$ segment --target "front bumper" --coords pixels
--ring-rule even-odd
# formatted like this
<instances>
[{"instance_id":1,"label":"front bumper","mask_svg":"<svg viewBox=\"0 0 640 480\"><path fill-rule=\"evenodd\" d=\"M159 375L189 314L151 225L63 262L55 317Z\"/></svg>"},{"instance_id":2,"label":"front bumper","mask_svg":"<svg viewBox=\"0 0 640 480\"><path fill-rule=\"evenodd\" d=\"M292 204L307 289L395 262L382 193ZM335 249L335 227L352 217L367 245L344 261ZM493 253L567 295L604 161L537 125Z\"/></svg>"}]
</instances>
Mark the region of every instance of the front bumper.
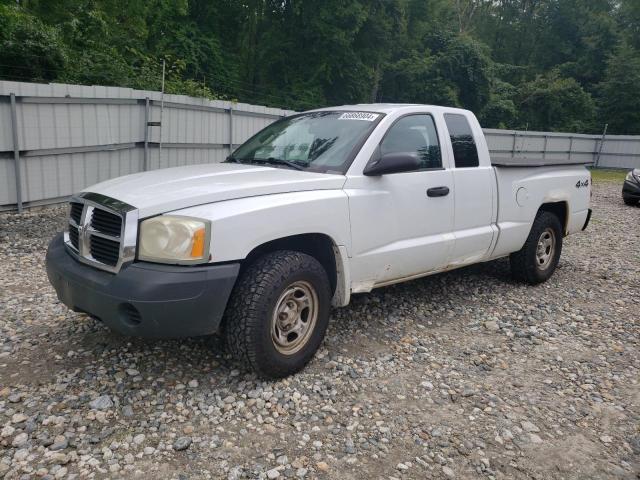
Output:
<instances>
[{"instance_id":1,"label":"front bumper","mask_svg":"<svg viewBox=\"0 0 640 480\"><path fill-rule=\"evenodd\" d=\"M73 310L86 313L97 318L111 328L125 335L155 338L175 338L210 334L217 331L240 268L240 263L200 266L177 266L138 262L124 267L115 275L83 264L73 259L64 246L63 237L60 233L50 242L46 257L47 274L61 302Z\"/></svg>"},{"instance_id":2,"label":"front bumper","mask_svg":"<svg viewBox=\"0 0 640 480\"><path fill-rule=\"evenodd\" d=\"M640 184L627 180L624 181L622 192L622 196L629 199L636 200L640 200Z\"/></svg>"}]
</instances>

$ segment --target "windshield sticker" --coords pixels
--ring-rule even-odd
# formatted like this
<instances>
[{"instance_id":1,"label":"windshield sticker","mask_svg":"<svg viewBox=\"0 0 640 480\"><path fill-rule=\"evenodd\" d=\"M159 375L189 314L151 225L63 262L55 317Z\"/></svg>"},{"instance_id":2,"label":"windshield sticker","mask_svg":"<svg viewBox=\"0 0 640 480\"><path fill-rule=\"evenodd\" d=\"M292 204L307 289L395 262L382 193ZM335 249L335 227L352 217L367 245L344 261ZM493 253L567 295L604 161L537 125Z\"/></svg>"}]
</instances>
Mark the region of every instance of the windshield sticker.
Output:
<instances>
[{"instance_id":1,"label":"windshield sticker","mask_svg":"<svg viewBox=\"0 0 640 480\"><path fill-rule=\"evenodd\" d=\"M348 112L343 114L337 119L342 120L352 120L375 121L379 116L379 114L372 113L366 112Z\"/></svg>"}]
</instances>

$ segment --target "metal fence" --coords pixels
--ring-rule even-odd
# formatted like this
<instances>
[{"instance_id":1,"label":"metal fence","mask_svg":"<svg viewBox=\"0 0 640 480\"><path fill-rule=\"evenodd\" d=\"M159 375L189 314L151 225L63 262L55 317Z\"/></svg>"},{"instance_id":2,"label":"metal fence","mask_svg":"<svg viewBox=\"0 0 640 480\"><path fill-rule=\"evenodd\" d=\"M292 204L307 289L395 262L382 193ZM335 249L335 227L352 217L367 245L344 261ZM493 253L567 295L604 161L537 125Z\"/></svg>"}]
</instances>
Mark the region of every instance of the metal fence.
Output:
<instances>
[{"instance_id":1,"label":"metal fence","mask_svg":"<svg viewBox=\"0 0 640 480\"><path fill-rule=\"evenodd\" d=\"M606 135L593 135L547 132L537 132L508 130L484 129L492 158L498 159L511 158L523 160L542 160L592 163L595 166L602 168L621 168L625 169L640 168L640 136Z\"/></svg>"},{"instance_id":2,"label":"metal fence","mask_svg":"<svg viewBox=\"0 0 640 480\"><path fill-rule=\"evenodd\" d=\"M57 202L88 186L110 178L157 168L222 161L234 147L273 121L294 112L279 109L222 101L217 101L124 88L54 84L40 84L0 81L0 210L19 209L23 207ZM597 163L601 167L624 168L640 167L640 136L606 136L497 130L485 130L492 156L523 159L572 160Z\"/></svg>"},{"instance_id":3,"label":"metal fence","mask_svg":"<svg viewBox=\"0 0 640 480\"><path fill-rule=\"evenodd\" d=\"M270 123L293 112L285 110L225 101L217 101L124 88L54 84L38 84L0 81L0 210L20 209L24 206L55 203L88 186L111 178L142 171L184 165L218 162L223 160L233 148Z\"/></svg>"}]
</instances>

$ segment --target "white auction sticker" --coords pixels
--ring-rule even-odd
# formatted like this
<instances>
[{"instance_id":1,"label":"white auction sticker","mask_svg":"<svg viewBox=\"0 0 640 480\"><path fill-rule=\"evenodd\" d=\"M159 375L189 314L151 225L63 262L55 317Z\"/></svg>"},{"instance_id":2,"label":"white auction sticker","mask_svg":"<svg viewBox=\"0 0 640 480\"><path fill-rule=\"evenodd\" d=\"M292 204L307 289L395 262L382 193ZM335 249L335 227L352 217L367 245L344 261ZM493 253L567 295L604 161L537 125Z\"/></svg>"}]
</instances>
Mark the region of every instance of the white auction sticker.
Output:
<instances>
[{"instance_id":1,"label":"white auction sticker","mask_svg":"<svg viewBox=\"0 0 640 480\"><path fill-rule=\"evenodd\" d=\"M337 119L342 120L352 120L375 121L379 116L379 114L372 113L368 112L348 112L343 114Z\"/></svg>"}]
</instances>

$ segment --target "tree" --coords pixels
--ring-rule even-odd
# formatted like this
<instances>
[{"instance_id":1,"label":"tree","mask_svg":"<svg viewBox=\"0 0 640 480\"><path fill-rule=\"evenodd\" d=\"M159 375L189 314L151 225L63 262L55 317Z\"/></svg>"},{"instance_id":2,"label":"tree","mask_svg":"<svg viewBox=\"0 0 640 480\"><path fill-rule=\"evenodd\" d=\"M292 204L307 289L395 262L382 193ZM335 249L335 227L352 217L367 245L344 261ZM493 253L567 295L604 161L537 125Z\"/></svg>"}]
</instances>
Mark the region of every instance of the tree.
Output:
<instances>
[{"instance_id":1,"label":"tree","mask_svg":"<svg viewBox=\"0 0 640 480\"><path fill-rule=\"evenodd\" d=\"M640 3L636 0L619 0L619 8L617 11L617 19L622 32L625 37L627 42L635 48L640 50Z\"/></svg>"},{"instance_id":2,"label":"tree","mask_svg":"<svg viewBox=\"0 0 640 480\"><path fill-rule=\"evenodd\" d=\"M590 94L585 91L575 79L561 77L559 71L555 70L546 75L539 75L533 81L525 83L519 87L515 96L515 103L518 110L519 127L531 130L545 130L587 133L593 130L595 115L595 103Z\"/></svg>"},{"instance_id":3,"label":"tree","mask_svg":"<svg viewBox=\"0 0 640 480\"><path fill-rule=\"evenodd\" d=\"M67 50L56 28L47 26L37 18L12 5L0 5L0 78L13 80L46 81L53 80L59 77L64 70L67 62Z\"/></svg>"},{"instance_id":4,"label":"tree","mask_svg":"<svg viewBox=\"0 0 640 480\"><path fill-rule=\"evenodd\" d=\"M640 57L639 52L627 43L623 42L613 55L609 58L604 81L600 85L599 105L601 113L601 120L609 125L609 132L614 133L640 134L640 97L638 93L640 88Z\"/></svg>"},{"instance_id":5,"label":"tree","mask_svg":"<svg viewBox=\"0 0 640 480\"><path fill-rule=\"evenodd\" d=\"M489 99L480 112L478 117L482 126L486 128L506 128L510 127L514 128L518 122L518 110L514 101L516 93L516 87L495 77L492 82L490 95Z\"/></svg>"},{"instance_id":6,"label":"tree","mask_svg":"<svg viewBox=\"0 0 640 480\"><path fill-rule=\"evenodd\" d=\"M377 101L442 104L469 108L479 115L483 125L491 127L587 130L619 118L627 119L611 128L623 133L634 127L638 84L634 71L640 48L640 2L636 0L322 0L38 0L0 0L0 77L16 79L127 86L143 89L160 89L163 59L167 64L166 91L304 110L319 106ZM627 78L621 64L631 66Z\"/></svg>"}]
</instances>

